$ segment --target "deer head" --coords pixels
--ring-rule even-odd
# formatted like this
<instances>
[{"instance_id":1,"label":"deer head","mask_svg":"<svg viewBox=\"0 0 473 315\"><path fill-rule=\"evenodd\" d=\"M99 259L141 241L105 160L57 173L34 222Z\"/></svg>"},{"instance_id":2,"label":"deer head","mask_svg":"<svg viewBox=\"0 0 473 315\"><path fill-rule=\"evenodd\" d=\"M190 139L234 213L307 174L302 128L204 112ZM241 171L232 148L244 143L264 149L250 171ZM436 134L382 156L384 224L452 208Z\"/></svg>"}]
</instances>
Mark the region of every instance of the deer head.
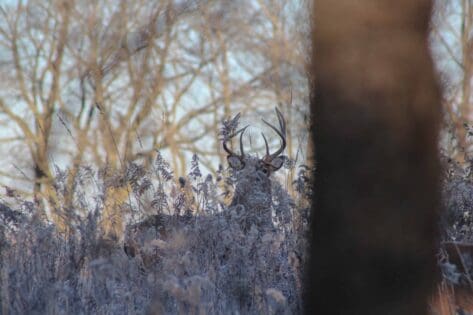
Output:
<instances>
[{"instance_id":1,"label":"deer head","mask_svg":"<svg viewBox=\"0 0 473 315\"><path fill-rule=\"evenodd\" d=\"M244 153L243 136L247 126L224 138L223 143L223 148L227 153L227 160L230 167L234 172L236 180L236 184L233 198L230 206L238 206L242 207L259 218L259 220L266 222L271 222L271 204L272 200L271 191L271 183L270 176L275 172L281 168L284 163L284 158L281 154L284 150L286 146L286 124L282 114L276 107L276 112L279 124L279 129L262 118L262 121L275 131L281 139L281 145L274 153L270 153L268 142L264 134L262 132L266 150L266 154L261 158ZM240 150L239 154L233 151L227 146L227 142L239 134L239 142Z\"/></svg>"},{"instance_id":2,"label":"deer head","mask_svg":"<svg viewBox=\"0 0 473 315\"><path fill-rule=\"evenodd\" d=\"M275 108L279 124L279 129L262 118L263 122L276 132L282 141L280 148L275 153L270 153L267 139L263 133L261 133L265 143L266 155L262 158L257 160L257 170L262 172L269 177L273 173L281 168L284 162L284 157L280 155L284 150L286 146L286 125L285 120L281 112L276 108ZM245 131L248 126L246 126L227 137L223 141L223 148L228 153L227 158L230 167L235 171L239 171L245 168L250 160L255 160L245 154L243 144L243 136ZM240 136L240 155L234 152L227 147L227 142L239 134Z\"/></svg>"}]
</instances>

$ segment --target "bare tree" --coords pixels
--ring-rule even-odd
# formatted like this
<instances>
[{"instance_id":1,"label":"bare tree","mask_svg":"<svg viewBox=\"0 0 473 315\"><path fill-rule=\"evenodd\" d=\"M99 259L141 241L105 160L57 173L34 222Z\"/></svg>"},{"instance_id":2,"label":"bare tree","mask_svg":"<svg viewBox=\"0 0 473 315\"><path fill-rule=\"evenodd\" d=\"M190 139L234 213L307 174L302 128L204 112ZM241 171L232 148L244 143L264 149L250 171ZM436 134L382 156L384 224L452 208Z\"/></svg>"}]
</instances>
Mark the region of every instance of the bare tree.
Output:
<instances>
[{"instance_id":1,"label":"bare tree","mask_svg":"<svg viewBox=\"0 0 473 315\"><path fill-rule=\"evenodd\" d=\"M19 129L19 135L9 139L16 141L20 140L25 144L32 163L35 199L37 198L43 184L50 184L51 176L49 157L52 147L51 143L53 123L53 118L57 108L57 103L61 102L61 96L60 89L64 80L63 76L64 58L68 33L69 33L71 8L73 4L68 2L57 2L56 7L56 14L52 14L53 4L47 4L37 8L43 10L48 14L41 15L20 1L17 6L15 15L9 15L7 11L2 11L4 19L0 33L2 37L2 44L10 54L8 60L11 66L7 78L12 85L12 91L8 96L16 100L16 106L4 99L0 99L0 110ZM37 36L35 31L40 27L43 34L53 32L57 35L53 37ZM18 112L22 110L27 111L23 115ZM34 123L29 123L30 118Z\"/></svg>"},{"instance_id":2,"label":"bare tree","mask_svg":"<svg viewBox=\"0 0 473 315\"><path fill-rule=\"evenodd\" d=\"M2 150L13 150L12 154L1 158L3 183L13 180L27 193L33 191L24 185L33 183L36 200L47 200L54 210L58 197L52 181L55 175L52 165L68 168L68 182L64 205L72 209L77 172L82 164L119 170L125 169L130 161L151 162L156 149L163 151L170 159L174 172L179 175L186 175L186 163L193 152L199 154L201 162L212 172L217 171L216 157L223 164L223 154L219 145L218 126L221 120L237 110L246 113L256 107L259 115L267 113L278 103L285 105L282 109L288 120L288 153L303 162L305 137L303 124L292 124L305 115L304 97L306 89L303 31L297 28L295 17L305 7L281 0L240 2L193 0L141 1L102 1L96 4L81 0L69 1L32 1L3 6L0 27L0 70L5 76L5 89L0 89L0 117L8 128L0 135ZM66 209L56 209L54 214L64 222L69 221ZM255 150L263 149L263 142L250 143ZM271 145L278 139L268 139Z\"/></svg>"}]
</instances>

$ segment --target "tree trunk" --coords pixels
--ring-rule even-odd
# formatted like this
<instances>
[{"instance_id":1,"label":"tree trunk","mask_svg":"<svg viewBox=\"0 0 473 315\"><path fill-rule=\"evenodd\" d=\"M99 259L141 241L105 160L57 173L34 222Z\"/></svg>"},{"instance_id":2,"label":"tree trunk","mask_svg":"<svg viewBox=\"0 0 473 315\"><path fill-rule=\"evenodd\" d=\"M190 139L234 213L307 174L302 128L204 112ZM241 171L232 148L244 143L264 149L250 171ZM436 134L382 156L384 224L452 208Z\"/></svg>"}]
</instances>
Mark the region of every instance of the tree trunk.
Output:
<instances>
[{"instance_id":1,"label":"tree trunk","mask_svg":"<svg viewBox=\"0 0 473 315\"><path fill-rule=\"evenodd\" d=\"M314 52L311 72L315 79L311 104L314 122L312 131L316 150L315 199L312 211L312 230L311 255L305 301L307 314L427 314L429 297L436 279L436 258L437 217L439 206L439 164L437 150L438 131L440 119L440 97L428 48L428 28L431 6L430 0L358 0L317 0L314 7L315 30L313 34Z\"/></svg>"}]
</instances>

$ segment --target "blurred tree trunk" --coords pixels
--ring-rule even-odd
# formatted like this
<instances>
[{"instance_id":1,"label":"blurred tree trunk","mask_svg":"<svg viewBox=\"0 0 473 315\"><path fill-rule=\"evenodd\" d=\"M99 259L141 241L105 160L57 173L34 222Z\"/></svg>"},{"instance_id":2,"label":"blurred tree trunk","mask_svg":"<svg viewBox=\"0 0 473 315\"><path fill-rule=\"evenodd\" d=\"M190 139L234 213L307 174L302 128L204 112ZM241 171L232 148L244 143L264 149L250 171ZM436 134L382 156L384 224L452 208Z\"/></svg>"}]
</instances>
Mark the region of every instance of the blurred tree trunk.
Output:
<instances>
[{"instance_id":1,"label":"blurred tree trunk","mask_svg":"<svg viewBox=\"0 0 473 315\"><path fill-rule=\"evenodd\" d=\"M439 165L437 149L440 114L440 97L428 48L428 29L431 4L429 0L331 1L315 1L314 16L316 23L313 33L314 52L312 69L316 79L311 107L315 118L313 133L316 151L317 171L315 178L316 199L313 210L311 258L306 300L306 312L312 314L427 314L429 297L436 278L435 242L437 234L437 211L439 207Z\"/></svg>"}]
</instances>

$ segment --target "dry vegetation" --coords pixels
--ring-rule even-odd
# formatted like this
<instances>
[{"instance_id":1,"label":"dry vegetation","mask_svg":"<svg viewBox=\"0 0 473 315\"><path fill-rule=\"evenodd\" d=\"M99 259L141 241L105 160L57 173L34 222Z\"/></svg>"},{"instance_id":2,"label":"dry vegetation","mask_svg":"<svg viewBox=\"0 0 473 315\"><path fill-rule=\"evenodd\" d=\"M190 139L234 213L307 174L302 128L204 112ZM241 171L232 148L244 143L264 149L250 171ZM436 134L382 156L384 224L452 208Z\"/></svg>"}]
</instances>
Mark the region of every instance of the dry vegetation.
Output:
<instances>
[{"instance_id":1,"label":"dry vegetation","mask_svg":"<svg viewBox=\"0 0 473 315\"><path fill-rule=\"evenodd\" d=\"M473 288L471 279L473 251L471 247L472 241L472 222L471 217L473 204L471 199L473 192L471 173L471 150L472 146L471 129L471 81L473 73L472 52L473 7L470 1L436 1L436 7L433 16L431 38L433 55L440 77L443 89L444 127L441 134L440 147L444 170L442 189L442 196L444 207L440 224L442 232L440 248L438 259L443 277L442 282L439 286L433 302L436 314L446 315L461 314L469 314L473 312Z\"/></svg>"},{"instance_id":2,"label":"dry vegetation","mask_svg":"<svg viewBox=\"0 0 473 315\"><path fill-rule=\"evenodd\" d=\"M168 164L158 153L151 169L146 169L131 163L125 173L94 172L87 168L79 168L72 208L59 210L68 211L71 228L66 236L60 233L55 225L42 220L34 203L18 200L19 208L14 210L2 204L1 282L1 308L3 314L187 314L191 313L202 314L292 314L301 312L301 277L306 244L309 189L306 174L303 167L297 182L297 203L292 199L278 182L272 180L274 227L262 228L254 221L246 221L243 226L231 210L221 203L219 183L226 180L229 188L235 175L226 178L222 173L216 180L210 175L202 177L197 157L194 158L189 176L180 178L177 186ZM100 228L106 206L105 195L110 187L118 188L125 186L130 189L127 200L119 209L131 219L124 240L111 238ZM54 182L57 195L63 200L66 176L57 176ZM77 216L76 209L88 208L87 216ZM9 191L11 198L15 199L16 191Z\"/></svg>"},{"instance_id":3,"label":"dry vegetation","mask_svg":"<svg viewBox=\"0 0 473 315\"><path fill-rule=\"evenodd\" d=\"M0 4L0 198L0 314L296 314L302 312L302 288L305 265L311 191L309 184L313 151L307 130L309 94L306 67L309 56L309 22L309 1L261 0L191 0L139 1L29 0ZM442 190L444 209L438 262L443 278L431 303L433 315L473 314L473 200L471 83L473 76L473 3L465 0L437 1L431 31L431 47L443 88L444 125L440 148L445 167ZM276 103L287 119L287 146L283 172L271 177L270 226L262 227L256 217L243 217L230 202L240 174L229 169L222 143L221 120L240 112L245 124L270 115ZM252 154L264 152L265 144L257 131L248 129L245 143ZM224 129L236 129L235 121L224 121ZM278 144L276 137L270 137L270 148Z\"/></svg>"},{"instance_id":4,"label":"dry vegetation","mask_svg":"<svg viewBox=\"0 0 473 315\"><path fill-rule=\"evenodd\" d=\"M307 14L305 2L272 0L252 1L169 0L161 1L32 1L10 1L0 7L0 73L3 82L0 91L0 151L9 153L0 157L0 181L3 193L0 198L0 314L160 314L297 313L301 311L302 273L309 206L308 167L304 166L307 149L307 85L305 71L308 26L300 28L296 21ZM283 181L265 179L272 194L263 193L265 208L270 215L265 227L259 225L249 203L228 206L238 174L227 170L221 132L222 119L240 112L249 123L271 112L276 103L287 120L287 143ZM263 152L265 143L249 129L245 141L248 153ZM273 148L278 139L269 136L267 145ZM234 129L239 121L234 120L223 127ZM257 192L256 182L246 182Z\"/></svg>"}]
</instances>

